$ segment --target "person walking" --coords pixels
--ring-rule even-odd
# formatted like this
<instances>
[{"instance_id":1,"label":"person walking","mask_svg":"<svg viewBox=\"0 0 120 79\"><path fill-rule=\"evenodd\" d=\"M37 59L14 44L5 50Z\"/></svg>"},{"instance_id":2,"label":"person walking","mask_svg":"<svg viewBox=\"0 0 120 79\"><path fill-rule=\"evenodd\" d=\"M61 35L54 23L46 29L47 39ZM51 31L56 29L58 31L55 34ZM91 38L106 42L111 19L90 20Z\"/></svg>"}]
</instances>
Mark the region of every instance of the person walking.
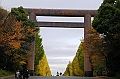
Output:
<instances>
[{"instance_id":1,"label":"person walking","mask_svg":"<svg viewBox=\"0 0 120 79\"><path fill-rule=\"evenodd\" d=\"M20 75L19 69L16 73L16 78L19 79Z\"/></svg>"},{"instance_id":2,"label":"person walking","mask_svg":"<svg viewBox=\"0 0 120 79\"><path fill-rule=\"evenodd\" d=\"M59 72L57 70L57 76L59 76Z\"/></svg>"},{"instance_id":3,"label":"person walking","mask_svg":"<svg viewBox=\"0 0 120 79\"><path fill-rule=\"evenodd\" d=\"M62 72L60 72L60 76L62 76Z\"/></svg>"},{"instance_id":4,"label":"person walking","mask_svg":"<svg viewBox=\"0 0 120 79\"><path fill-rule=\"evenodd\" d=\"M21 69L19 78L22 79L23 77L23 71Z\"/></svg>"},{"instance_id":5,"label":"person walking","mask_svg":"<svg viewBox=\"0 0 120 79\"><path fill-rule=\"evenodd\" d=\"M29 75L29 73L27 69L26 71L26 79L28 79Z\"/></svg>"},{"instance_id":6,"label":"person walking","mask_svg":"<svg viewBox=\"0 0 120 79\"><path fill-rule=\"evenodd\" d=\"M27 69L23 74L23 79L28 79L29 75L29 73Z\"/></svg>"}]
</instances>

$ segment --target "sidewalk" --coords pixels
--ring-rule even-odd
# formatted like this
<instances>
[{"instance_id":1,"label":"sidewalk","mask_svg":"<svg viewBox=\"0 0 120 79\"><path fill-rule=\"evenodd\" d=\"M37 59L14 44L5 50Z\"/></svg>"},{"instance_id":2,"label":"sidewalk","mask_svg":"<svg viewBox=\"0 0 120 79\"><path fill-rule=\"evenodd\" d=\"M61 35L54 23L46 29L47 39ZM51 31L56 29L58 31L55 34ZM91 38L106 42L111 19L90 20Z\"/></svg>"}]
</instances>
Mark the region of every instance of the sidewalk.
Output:
<instances>
[{"instance_id":1,"label":"sidewalk","mask_svg":"<svg viewBox=\"0 0 120 79\"><path fill-rule=\"evenodd\" d=\"M11 76L0 77L0 79L14 79L16 77L13 75L9 75Z\"/></svg>"},{"instance_id":2,"label":"sidewalk","mask_svg":"<svg viewBox=\"0 0 120 79\"><path fill-rule=\"evenodd\" d=\"M117 79L113 77L101 76L97 76L98 79Z\"/></svg>"}]
</instances>

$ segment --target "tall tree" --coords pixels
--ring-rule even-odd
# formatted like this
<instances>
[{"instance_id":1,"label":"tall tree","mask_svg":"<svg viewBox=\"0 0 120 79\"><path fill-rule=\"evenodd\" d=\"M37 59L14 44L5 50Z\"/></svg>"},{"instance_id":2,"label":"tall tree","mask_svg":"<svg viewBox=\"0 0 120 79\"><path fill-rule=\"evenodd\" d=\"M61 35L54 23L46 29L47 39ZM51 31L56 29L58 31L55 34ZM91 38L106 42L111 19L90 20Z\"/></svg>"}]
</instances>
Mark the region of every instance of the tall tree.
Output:
<instances>
[{"instance_id":1,"label":"tall tree","mask_svg":"<svg viewBox=\"0 0 120 79\"><path fill-rule=\"evenodd\" d=\"M20 61L24 61L25 57L24 56L25 53L21 53L20 50L21 52L20 48L22 44L24 41L20 39L23 39L25 36L22 31L25 29L22 27L23 23L22 21L17 21L13 15L8 13L7 11L1 8L0 7L1 12L0 10L0 15L3 15L0 18L0 33L1 31L0 36L0 48L2 51L0 53L2 54L0 54L2 58L1 59L2 64L0 64L0 66L3 70L3 68L7 70L12 70L16 69L15 65L20 65L20 63L24 63Z\"/></svg>"},{"instance_id":2,"label":"tall tree","mask_svg":"<svg viewBox=\"0 0 120 79\"><path fill-rule=\"evenodd\" d=\"M36 27L34 22L28 18L28 14L29 15L24 9L21 5L20 7L16 8L12 8L10 14L13 14L18 21L22 21L23 23L23 25L21 25L25 28L24 29L23 33L25 34L25 38L22 40L26 41L25 44L22 45L26 47L29 47L27 45L31 43L31 42L35 40L35 35ZM26 45L27 46L25 46L25 45Z\"/></svg>"},{"instance_id":3,"label":"tall tree","mask_svg":"<svg viewBox=\"0 0 120 79\"><path fill-rule=\"evenodd\" d=\"M20 39L24 41L21 46L20 48L21 52L24 52L25 53L30 50L31 41L32 43L35 39L35 33L36 29L34 21L33 23L32 20L28 19L28 15L29 15L24 9L21 5L20 7L16 8L12 8L10 14L14 15L15 16L15 20L16 18L20 23L20 21L24 22L22 23L22 27L25 29L21 32L23 33L25 37L22 39ZM27 65L22 66L25 68L27 68L25 66ZM27 55L26 58L30 55L26 54ZM26 62L27 64L27 61Z\"/></svg>"},{"instance_id":4,"label":"tall tree","mask_svg":"<svg viewBox=\"0 0 120 79\"><path fill-rule=\"evenodd\" d=\"M74 58L72 62L72 67L74 77L75 76L83 76L84 74L83 75L84 62L84 58L83 47L83 43L81 43L78 48L77 53L76 51L76 56Z\"/></svg>"},{"instance_id":5,"label":"tall tree","mask_svg":"<svg viewBox=\"0 0 120 79\"><path fill-rule=\"evenodd\" d=\"M69 64L68 64L66 69L63 75L66 76L83 76L84 75L83 70L84 72L84 54L83 49L84 51L83 46L83 41L79 46L75 56L72 62L69 61Z\"/></svg>"},{"instance_id":6,"label":"tall tree","mask_svg":"<svg viewBox=\"0 0 120 79\"><path fill-rule=\"evenodd\" d=\"M69 62L64 73L63 72L63 76L73 76L73 73L72 64L69 60Z\"/></svg>"},{"instance_id":7,"label":"tall tree","mask_svg":"<svg viewBox=\"0 0 120 79\"><path fill-rule=\"evenodd\" d=\"M35 54L35 73L37 71L37 67L39 64L40 59L41 60L44 55L44 49L42 43L42 39L39 34L40 32L40 30L39 27L36 33L35 43L36 41L35 46L36 44L35 49L36 47L35 51L36 49Z\"/></svg>"},{"instance_id":8,"label":"tall tree","mask_svg":"<svg viewBox=\"0 0 120 79\"><path fill-rule=\"evenodd\" d=\"M50 67L49 67L46 55L44 54L41 60L39 60L39 64L37 65L36 72L35 71L36 75L43 76L51 76L52 75L50 69Z\"/></svg>"},{"instance_id":9,"label":"tall tree","mask_svg":"<svg viewBox=\"0 0 120 79\"><path fill-rule=\"evenodd\" d=\"M36 28L35 27L35 23L28 19L28 15L22 7L18 7L20 8L13 8L10 13L5 10L1 8L0 9L0 47L1 51L0 54L1 52L0 56L3 58L0 58L2 63L1 65L0 63L0 67L3 69L9 70L13 70L13 71L17 69L15 68L22 68L22 66L20 65L26 64L26 57L27 59L26 51L30 50L29 49L29 46L32 41L34 41L35 38L34 37Z\"/></svg>"},{"instance_id":10,"label":"tall tree","mask_svg":"<svg viewBox=\"0 0 120 79\"><path fill-rule=\"evenodd\" d=\"M106 63L109 73L111 73L111 76L113 76L117 74L118 73L120 73L120 64L117 63L120 63L120 45L119 47L120 43L120 0L104 0L104 1L100 7L99 7L97 15L95 16L93 21L92 25L94 28L95 29L101 34L104 34L105 38L104 36L105 40L103 41L105 41L105 45L104 50L107 50L107 54L108 58L106 62Z\"/></svg>"},{"instance_id":11,"label":"tall tree","mask_svg":"<svg viewBox=\"0 0 120 79\"><path fill-rule=\"evenodd\" d=\"M85 41L87 41L88 46L89 44L89 48L90 50L88 52L90 56L90 60L92 64L94 76L95 76L98 75L96 76L101 75L106 75L107 71L106 70L106 64L105 63L108 57L106 53L107 51L104 50L103 52L103 50L105 46L104 45L104 40L103 36L100 36L100 35L96 30L91 27L92 28L87 29L89 33L91 36L85 39Z\"/></svg>"},{"instance_id":12,"label":"tall tree","mask_svg":"<svg viewBox=\"0 0 120 79\"><path fill-rule=\"evenodd\" d=\"M39 34L40 33L40 29L35 27L35 23L33 22L31 21L33 20L28 19L28 15L29 15L23 8L21 5L20 7L16 8L12 8L11 13L12 15L13 13L18 21L22 21L23 23L23 27L25 28L23 32L24 34L25 32L24 36L25 34L25 38L22 39L26 42L23 43L21 48L25 50L25 51L29 50L29 46L31 43L31 42L35 41L35 64L34 62L35 66L35 72L37 72L39 63L40 60L41 62L44 55L44 51L42 43L42 39ZM49 72L48 74L50 74Z\"/></svg>"},{"instance_id":13,"label":"tall tree","mask_svg":"<svg viewBox=\"0 0 120 79\"><path fill-rule=\"evenodd\" d=\"M84 43L85 42L81 42L81 44L79 46L77 51L78 55L78 59L79 63L78 61L79 65L78 63L80 69L83 71L84 71L84 45L83 47ZM81 75L82 75L82 74L81 73Z\"/></svg>"}]
</instances>

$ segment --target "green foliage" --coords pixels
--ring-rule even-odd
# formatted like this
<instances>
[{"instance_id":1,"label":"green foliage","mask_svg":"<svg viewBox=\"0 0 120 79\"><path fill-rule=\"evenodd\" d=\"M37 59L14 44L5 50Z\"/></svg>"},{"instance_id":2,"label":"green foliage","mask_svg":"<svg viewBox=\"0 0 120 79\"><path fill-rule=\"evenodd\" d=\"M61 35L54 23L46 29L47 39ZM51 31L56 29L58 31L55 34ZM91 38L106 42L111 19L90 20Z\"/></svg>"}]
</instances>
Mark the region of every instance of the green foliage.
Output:
<instances>
[{"instance_id":1,"label":"green foliage","mask_svg":"<svg viewBox=\"0 0 120 79\"><path fill-rule=\"evenodd\" d=\"M33 24L35 28L35 23L31 21L27 18L28 16L25 12L23 8L17 8L19 9L15 8L11 10L13 11L10 13L9 13L5 10L1 8L0 9L0 16L1 14L0 21L0 50L1 48L0 54L1 58L0 59L1 65L0 63L0 68L6 70L10 71L14 71L18 69L23 69L23 65L27 64L26 63L27 56L26 51L30 50L29 49L29 46L32 41L34 41L35 37L34 39L34 33L35 35L34 31L36 30L33 26ZM26 21L27 23L27 24L25 23ZM24 68L26 68L25 66ZM16 12L18 13L15 13ZM20 15L17 15L18 14ZM23 19L24 18L26 19Z\"/></svg>"},{"instance_id":2,"label":"green foliage","mask_svg":"<svg viewBox=\"0 0 120 79\"><path fill-rule=\"evenodd\" d=\"M63 75L64 76L73 76L73 75L72 62L71 64L70 60L65 71Z\"/></svg>"},{"instance_id":3,"label":"green foliage","mask_svg":"<svg viewBox=\"0 0 120 79\"><path fill-rule=\"evenodd\" d=\"M17 20L20 21L27 21L28 19L28 13L24 10L22 6L21 6L17 8L12 8L11 10L11 14L14 14L15 15Z\"/></svg>"},{"instance_id":4,"label":"green foliage","mask_svg":"<svg viewBox=\"0 0 120 79\"><path fill-rule=\"evenodd\" d=\"M39 64L37 65L35 73L37 74L35 75L44 76L51 76L51 74L50 67L49 67L47 59L45 53L40 61L39 59Z\"/></svg>"},{"instance_id":5,"label":"green foliage","mask_svg":"<svg viewBox=\"0 0 120 79\"><path fill-rule=\"evenodd\" d=\"M28 15L29 15L24 9L21 5L20 7L16 8L12 8L10 14L14 15L18 21L22 21L23 23L22 27L23 26L24 27L24 31L21 32L26 36L20 40L24 41L26 42L22 42L21 49L19 50L23 50L21 51L25 52L27 51L30 50L29 46L31 45L29 44L35 40L35 36L33 32L35 32L36 27L35 29L35 23L33 22L29 19L28 20Z\"/></svg>"},{"instance_id":6,"label":"green foliage","mask_svg":"<svg viewBox=\"0 0 120 79\"><path fill-rule=\"evenodd\" d=\"M68 63L67 67L63 75L66 76L83 76L84 74L83 69L84 71L84 56L83 47L83 43L81 43L78 48L77 53L76 51L76 55L73 60L72 63L70 61L69 64Z\"/></svg>"},{"instance_id":7,"label":"green foliage","mask_svg":"<svg viewBox=\"0 0 120 79\"><path fill-rule=\"evenodd\" d=\"M83 76L85 74L83 73L84 67L84 56L83 47L83 43L81 43L78 48L77 53L76 51L76 55L73 60L72 63L73 75L76 76Z\"/></svg>"},{"instance_id":8,"label":"green foliage","mask_svg":"<svg viewBox=\"0 0 120 79\"><path fill-rule=\"evenodd\" d=\"M7 76L12 74L14 73L10 72L4 70L0 70L0 77Z\"/></svg>"},{"instance_id":9,"label":"green foliage","mask_svg":"<svg viewBox=\"0 0 120 79\"><path fill-rule=\"evenodd\" d=\"M19 21L23 21L24 22L23 25L29 27L34 28L35 26L35 24L32 20L28 19L28 15L29 15L24 9L21 5L20 7L16 8L12 8L11 10L11 14L14 14L15 15L17 20Z\"/></svg>"},{"instance_id":10,"label":"green foliage","mask_svg":"<svg viewBox=\"0 0 120 79\"><path fill-rule=\"evenodd\" d=\"M104 33L106 35L111 34L115 34L118 33L116 34L120 33L119 28L120 30L120 16L119 18L120 14L120 9L118 5L120 5L120 0L112 0L112 3L111 0L105 0L98 10L98 13L95 17L93 21L92 25L94 28L95 29L100 33Z\"/></svg>"},{"instance_id":11,"label":"green foliage","mask_svg":"<svg viewBox=\"0 0 120 79\"><path fill-rule=\"evenodd\" d=\"M17 20L21 22L22 20L23 24L22 25L24 29L25 30L21 32L26 36L20 40L24 41L23 43L22 41L21 48L19 50L22 52L20 53L25 53L24 56L26 56L25 58L29 57L27 56L25 55L28 50L29 52L30 48L31 42L35 41L35 33L36 29L35 24L32 20L28 19L28 15L29 15L24 9L21 5L20 7L16 8L12 8L10 14L11 14L15 16ZM24 68L27 68L25 66L27 65L23 65ZM26 59L25 62L27 62Z\"/></svg>"},{"instance_id":12,"label":"green foliage","mask_svg":"<svg viewBox=\"0 0 120 79\"><path fill-rule=\"evenodd\" d=\"M35 29L36 30L35 26L36 27L34 22L32 20L28 19L28 15L29 15L24 9L21 5L20 7L16 8L12 8L10 14L14 15L18 21L22 21L23 23L23 27L25 28L23 32L23 33L27 33L28 34L24 34L26 35L24 39L21 40L23 40L27 42L29 42L27 43L25 43L27 44L31 42L35 40L35 38L34 34L33 34L29 32L28 32L28 28L32 29L34 33ZM28 47L28 46L27 45L27 47ZM24 45L25 45L25 44L24 44Z\"/></svg>"},{"instance_id":13,"label":"green foliage","mask_svg":"<svg viewBox=\"0 0 120 79\"><path fill-rule=\"evenodd\" d=\"M35 49L36 47L35 56L35 73L37 69L36 70L38 63L39 65L39 62L42 58L44 54L44 51L42 43L42 39L39 34L40 33L39 30L38 28L38 31L36 33L36 38L35 42L36 40L35 46L36 44Z\"/></svg>"},{"instance_id":14,"label":"green foliage","mask_svg":"<svg viewBox=\"0 0 120 79\"><path fill-rule=\"evenodd\" d=\"M103 51L105 46L104 45L104 39L102 38L100 38L99 34L96 30L91 27L88 29L87 30L91 36L85 39L86 44L90 47L87 47L90 49L86 52L89 54L91 63L93 68L93 75L95 76L99 76L97 75L101 76L105 75L104 76L107 74L106 63L105 63L107 58L108 58L106 54L107 52L108 51Z\"/></svg>"},{"instance_id":15,"label":"green foliage","mask_svg":"<svg viewBox=\"0 0 120 79\"><path fill-rule=\"evenodd\" d=\"M84 48L83 44L85 43L82 42L79 47L77 51L78 53L78 59L79 63L78 61L79 65L79 67L83 72L84 70Z\"/></svg>"},{"instance_id":16,"label":"green foliage","mask_svg":"<svg viewBox=\"0 0 120 79\"><path fill-rule=\"evenodd\" d=\"M1 15L3 16L0 18L0 33L1 31L0 36L0 50L1 48L0 57L1 55L0 62L1 62L0 67L2 69L9 70L13 70L16 68L13 68L14 65L18 63L18 62L16 63L15 57L16 53L16 49L17 51L20 47L21 41L19 39L23 38L22 33L19 33L22 31L21 22L18 22L16 21L14 16L6 12L8 11L5 10L0 8L1 11L0 14Z\"/></svg>"},{"instance_id":17,"label":"green foliage","mask_svg":"<svg viewBox=\"0 0 120 79\"><path fill-rule=\"evenodd\" d=\"M120 65L117 63L120 63L120 45L119 47L120 43L120 0L104 0L104 1L98 10L98 14L95 16L92 24L93 28L97 30L97 32L102 33L100 34L104 34L105 38L104 36L104 42L105 42L104 46L104 50L102 51L107 52L106 55L107 56L106 61L106 65L108 69L108 74L110 73L114 73L110 76L115 76L116 74L116 73L120 72L120 67L119 69Z\"/></svg>"}]
</instances>

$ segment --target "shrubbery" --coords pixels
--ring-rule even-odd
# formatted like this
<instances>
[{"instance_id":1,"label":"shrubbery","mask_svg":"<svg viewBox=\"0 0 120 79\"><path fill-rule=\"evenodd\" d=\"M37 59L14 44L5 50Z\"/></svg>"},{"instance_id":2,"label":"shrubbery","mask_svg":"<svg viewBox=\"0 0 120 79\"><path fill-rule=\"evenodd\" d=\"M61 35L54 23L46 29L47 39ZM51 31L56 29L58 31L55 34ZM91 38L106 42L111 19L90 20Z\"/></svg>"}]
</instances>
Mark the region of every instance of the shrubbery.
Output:
<instances>
[{"instance_id":1,"label":"shrubbery","mask_svg":"<svg viewBox=\"0 0 120 79\"><path fill-rule=\"evenodd\" d=\"M14 73L8 71L2 70L0 70L0 77L11 75Z\"/></svg>"}]
</instances>

